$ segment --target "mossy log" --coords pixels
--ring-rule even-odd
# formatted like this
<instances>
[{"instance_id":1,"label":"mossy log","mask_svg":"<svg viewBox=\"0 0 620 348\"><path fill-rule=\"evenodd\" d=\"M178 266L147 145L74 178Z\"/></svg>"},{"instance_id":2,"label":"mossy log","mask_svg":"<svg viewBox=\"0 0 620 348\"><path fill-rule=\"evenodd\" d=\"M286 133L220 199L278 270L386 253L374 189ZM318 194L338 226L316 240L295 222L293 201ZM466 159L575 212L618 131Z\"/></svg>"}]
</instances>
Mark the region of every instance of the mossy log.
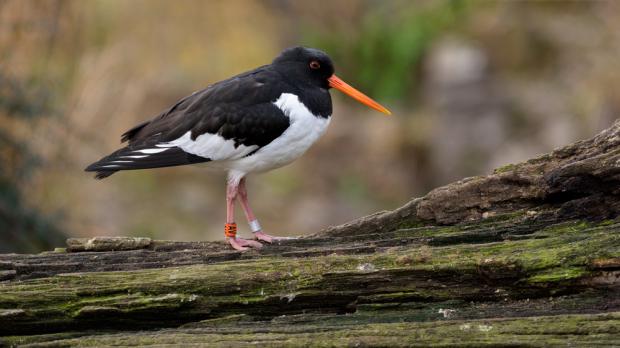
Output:
<instances>
[{"instance_id":1,"label":"mossy log","mask_svg":"<svg viewBox=\"0 0 620 348\"><path fill-rule=\"evenodd\" d=\"M381 212L341 226L331 227L315 235L269 245L260 250L241 253L230 251L222 242L179 242L132 238L69 239L67 248L36 255L0 254L0 340L4 345L55 346L152 345L157 344L228 346L541 346L620 346L620 122L601 134L523 163L502 167L489 176L469 178L437 189L393 211Z\"/></svg>"}]
</instances>

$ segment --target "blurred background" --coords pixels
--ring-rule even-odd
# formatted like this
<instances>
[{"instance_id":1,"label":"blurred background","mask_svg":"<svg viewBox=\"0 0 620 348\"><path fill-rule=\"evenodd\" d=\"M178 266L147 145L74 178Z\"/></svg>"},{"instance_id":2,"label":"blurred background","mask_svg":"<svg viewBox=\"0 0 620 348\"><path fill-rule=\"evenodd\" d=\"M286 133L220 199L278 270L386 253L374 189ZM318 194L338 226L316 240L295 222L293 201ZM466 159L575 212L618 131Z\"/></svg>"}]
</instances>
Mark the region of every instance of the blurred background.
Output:
<instances>
[{"instance_id":1,"label":"blurred background","mask_svg":"<svg viewBox=\"0 0 620 348\"><path fill-rule=\"evenodd\" d=\"M565 144L588 137L609 126L620 115L620 2L612 1L338 1L235 0L227 1L93 0L89 1L0 1L0 252L35 252L63 245L65 236L128 235L180 240L221 240L225 214L225 176L196 166L120 173L98 182L82 168L119 147L120 134L139 122L154 116L183 96L232 75L270 62L284 47L302 45L320 48L332 56L339 76L390 108L394 115L387 118L334 91L334 119L326 135L300 161L278 170L248 179L250 198L266 232L278 235L303 235L380 210L393 209L433 188L467 176L488 174L496 167L526 159ZM241 235L249 232L238 210Z\"/></svg>"}]
</instances>

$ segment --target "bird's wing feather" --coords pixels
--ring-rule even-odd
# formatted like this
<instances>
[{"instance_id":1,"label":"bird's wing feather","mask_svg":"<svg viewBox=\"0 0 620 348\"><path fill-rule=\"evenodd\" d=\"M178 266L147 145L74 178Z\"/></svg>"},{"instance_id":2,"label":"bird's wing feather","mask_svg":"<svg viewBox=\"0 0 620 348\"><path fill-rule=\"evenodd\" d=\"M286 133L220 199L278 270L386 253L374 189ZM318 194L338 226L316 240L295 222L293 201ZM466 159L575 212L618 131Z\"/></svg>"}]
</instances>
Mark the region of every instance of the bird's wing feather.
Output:
<instances>
[{"instance_id":1,"label":"bird's wing feather","mask_svg":"<svg viewBox=\"0 0 620 348\"><path fill-rule=\"evenodd\" d=\"M90 165L86 171L98 171L98 177L106 177L119 170L139 169L172 166L211 161L232 160L244 157L254 152L259 148L268 144L283 133L289 126L289 119L273 102L281 93L281 86L273 85L278 79L268 78L274 73L263 67L215 84L182 99L166 111L149 121L140 124L123 134L122 140L128 142L127 146Z\"/></svg>"}]
</instances>

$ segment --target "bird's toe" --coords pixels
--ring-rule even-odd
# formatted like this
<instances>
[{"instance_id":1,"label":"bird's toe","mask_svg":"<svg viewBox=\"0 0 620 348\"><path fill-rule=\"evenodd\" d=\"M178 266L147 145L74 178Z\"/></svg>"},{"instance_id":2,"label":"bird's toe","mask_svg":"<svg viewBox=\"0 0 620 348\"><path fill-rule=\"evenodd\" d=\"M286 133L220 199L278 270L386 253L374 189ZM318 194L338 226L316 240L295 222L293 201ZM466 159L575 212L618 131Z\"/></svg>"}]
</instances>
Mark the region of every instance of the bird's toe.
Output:
<instances>
[{"instance_id":1,"label":"bird's toe","mask_svg":"<svg viewBox=\"0 0 620 348\"><path fill-rule=\"evenodd\" d=\"M231 246L234 249L240 251L246 251L250 248L248 248L249 245L247 244L245 240L238 238L228 238L227 241Z\"/></svg>"},{"instance_id":2,"label":"bird's toe","mask_svg":"<svg viewBox=\"0 0 620 348\"><path fill-rule=\"evenodd\" d=\"M243 240L244 242L244 246L250 247L258 249L262 248L263 246L262 244L256 241L252 240Z\"/></svg>"},{"instance_id":3,"label":"bird's toe","mask_svg":"<svg viewBox=\"0 0 620 348\"><path fill-rule=\"evenodd\" d=\"M266 242L267 243L272 243L274 239L274 237L269 235L262 232L255 232L254 234L254 238L257 240Z\"/></svg>"},{"instance_id":4,"label":"bird's toe","mask_svg":"<svg viewBox=\"0 0 620 348\"><path fill-rule=\"evenodd\" d=\"M262 248L262 244L256 241L243 239L244 238L228 238L228 242L235 250L244 251L248 250L248 248L253 248L258 249Z\"/></svg>"}]
</instances>

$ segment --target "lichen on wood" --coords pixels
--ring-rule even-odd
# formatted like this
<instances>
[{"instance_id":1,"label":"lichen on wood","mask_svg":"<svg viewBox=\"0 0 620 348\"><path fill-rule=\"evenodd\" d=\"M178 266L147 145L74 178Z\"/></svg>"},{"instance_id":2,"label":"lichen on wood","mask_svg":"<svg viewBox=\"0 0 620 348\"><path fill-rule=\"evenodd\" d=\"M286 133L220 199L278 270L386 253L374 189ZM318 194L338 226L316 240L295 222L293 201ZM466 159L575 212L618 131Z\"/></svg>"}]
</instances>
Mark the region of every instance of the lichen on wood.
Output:
<instances>
[{"instance_id":1,"label":"lichen on wood","mask_svg":"<svg viewBox=\"0 0 620 348\"><path fill-rule=\"evenodd\" d=\"M567 146L526 162L503 167L489 176L470 178L437 189L393 211L379 213L299 239L286 241L242 254L227 249L224 243L159 241L146 238L119 238L69 239L67 248L36 255L0 254L0 335L6 345L87 346L173 344L247 345L332 346L352 345L381 346L566 346L612 346L620 342L620 199L620 123L591 139Z\"/></svg>"}]
</instances>

